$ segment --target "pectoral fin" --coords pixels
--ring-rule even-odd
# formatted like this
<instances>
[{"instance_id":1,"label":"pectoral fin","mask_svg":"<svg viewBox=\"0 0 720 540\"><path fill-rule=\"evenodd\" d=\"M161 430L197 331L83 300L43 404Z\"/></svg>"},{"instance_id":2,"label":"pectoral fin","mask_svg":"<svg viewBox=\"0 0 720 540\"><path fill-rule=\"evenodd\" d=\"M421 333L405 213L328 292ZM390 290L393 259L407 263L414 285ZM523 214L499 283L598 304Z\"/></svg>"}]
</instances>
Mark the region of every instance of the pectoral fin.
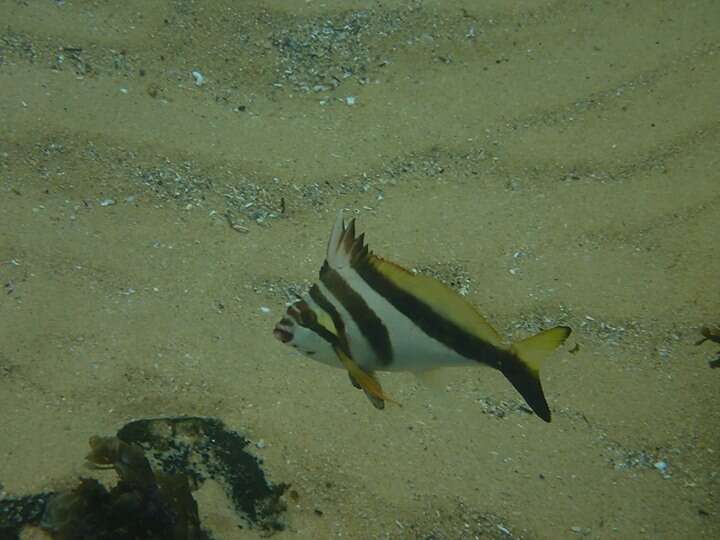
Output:
<instances>
[{"instance_id":1,"label":"pectoral fin","mask_svg":"<svg viewBox=\"0 0 720 540\"><path fill-rule=\"evenodd\" d=\"M375 407L379 409L383 409L385 400L392 403L400 404L385 394L376 378L363 370L348 356L337 346L335 351L339 359L348 372L352 382L355 386L363 389L368 398Z\"/></svg>"}]
</instances>

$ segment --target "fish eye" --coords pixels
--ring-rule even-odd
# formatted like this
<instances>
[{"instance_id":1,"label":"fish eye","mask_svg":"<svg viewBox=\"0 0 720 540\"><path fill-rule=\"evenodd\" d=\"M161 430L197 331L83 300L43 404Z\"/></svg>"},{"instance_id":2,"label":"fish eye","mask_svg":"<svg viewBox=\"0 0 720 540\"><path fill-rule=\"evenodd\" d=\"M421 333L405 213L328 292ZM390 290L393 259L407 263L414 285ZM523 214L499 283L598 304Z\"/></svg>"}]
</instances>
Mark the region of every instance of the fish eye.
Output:
<instances>
[{"instance_id":1,"label":"fish eye","mask_svg":"<svg viewBox=\"0 0 720 540\"><path fill-rule=\"evenodd\" d=\"M317 321L317 316L312 310L308 309L300 310L300 321L299 321L302 326L309 326L315 324Z\"/></svg>"}]
</instances>

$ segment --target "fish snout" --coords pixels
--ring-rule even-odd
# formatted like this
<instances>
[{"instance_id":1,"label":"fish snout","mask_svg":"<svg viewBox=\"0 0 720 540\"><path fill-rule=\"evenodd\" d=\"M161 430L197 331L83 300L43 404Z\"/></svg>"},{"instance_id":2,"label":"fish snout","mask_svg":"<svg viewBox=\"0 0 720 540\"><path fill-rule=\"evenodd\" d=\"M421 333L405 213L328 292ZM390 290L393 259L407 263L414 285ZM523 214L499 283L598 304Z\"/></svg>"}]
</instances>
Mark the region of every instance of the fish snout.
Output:
<instances>
[{"instance_id":1,"label":"fish snout","mask_svg":"<svg viewBox=\"0 0 720 540\"><path fill-rule=\"evenodd\" d=\"M290 321L283 320L277 323L273 330L273 336L281 342L284 343L289 343L294 338L293 325L291 324L286 324Z\"/></svg>"}]
</instances>

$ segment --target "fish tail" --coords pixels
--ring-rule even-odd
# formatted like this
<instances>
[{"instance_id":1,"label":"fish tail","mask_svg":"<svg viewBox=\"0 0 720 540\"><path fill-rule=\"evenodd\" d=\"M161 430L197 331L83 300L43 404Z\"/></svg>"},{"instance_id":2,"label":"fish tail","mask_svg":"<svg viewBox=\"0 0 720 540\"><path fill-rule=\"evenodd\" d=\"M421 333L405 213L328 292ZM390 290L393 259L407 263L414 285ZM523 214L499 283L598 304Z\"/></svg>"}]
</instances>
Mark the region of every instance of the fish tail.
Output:
<instances>
[{"instance_id":1,"label":"fish tail","mask_svg":"<svg viewBox=\"0 0 720 540\"><path fill-rule=\"evenodd\" d=\"M527 403L538 416L547 422L551 421L551 414L542 387L539 375L540 367L545 358L564 342L571 333L571 328L564 326L559 326L544 331L513 344L510 348L512 359L502 362L501 371L523 397Z\"/></svg>"}]
</instances>

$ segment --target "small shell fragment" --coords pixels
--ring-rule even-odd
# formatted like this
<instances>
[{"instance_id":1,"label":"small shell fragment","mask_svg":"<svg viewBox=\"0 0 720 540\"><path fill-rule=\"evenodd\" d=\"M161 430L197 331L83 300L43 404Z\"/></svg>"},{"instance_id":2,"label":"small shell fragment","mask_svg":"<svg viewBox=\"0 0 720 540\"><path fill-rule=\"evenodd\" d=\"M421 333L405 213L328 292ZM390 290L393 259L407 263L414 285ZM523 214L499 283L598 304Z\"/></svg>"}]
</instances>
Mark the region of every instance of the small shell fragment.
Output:
<instances>
[{"instance_id":1,"label":"small shell fragment","mask_svg":"<svg viewBox=\"0 0 720 540\"><path fill-rule=\"evenodd\" d=\"M196 86L201 86L205 83L205 79L203 75L199 71L195 70L194 69L191 73L194 79Z\"/></svg>"}]
</instances>

